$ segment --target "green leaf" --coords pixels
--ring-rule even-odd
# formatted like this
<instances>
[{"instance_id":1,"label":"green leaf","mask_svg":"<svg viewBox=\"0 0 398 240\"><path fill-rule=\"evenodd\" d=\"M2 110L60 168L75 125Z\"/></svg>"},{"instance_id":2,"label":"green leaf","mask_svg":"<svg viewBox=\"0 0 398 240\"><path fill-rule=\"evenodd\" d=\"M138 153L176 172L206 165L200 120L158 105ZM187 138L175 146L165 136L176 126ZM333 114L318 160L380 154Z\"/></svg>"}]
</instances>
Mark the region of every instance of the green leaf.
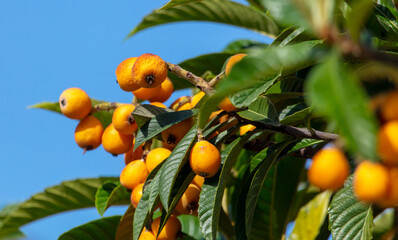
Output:
<instances>
[{"instance_id":1,"label":"green leaf","mask_svg":"<svg viewBox=\"0 0 398 240\"><path fill-rule=\"evenodd\" d=\"M223 52L232 53L242 52L243 51L254 48L263 47L267 46L267 44L262 43L252 40L244 39L240 39L242 40L237 40L230 43L223 49Z\"/></svg>"},{"instance_id":2,"label":"green leaf","mask_svg":"<svg viewBox=\"0 0 398 240\"><path fill-rule=\"evenodd\" d=\"M305 34L305 29L304 27L298 28L290 27L281 32L276 39L272 42L271 46L282 46L294 43L297 43L316 39L313 37L309 36Z\"/></svg>"},{"instance_id":3,"label":"green leaf","mask_svg":"<svg viewBox=\"0 0 398 240\"><path fill-rule=\"evenodd\" d=\"M226 148L221 154L223 165L220 173L213 177L205 180L205 182L203 186L200 194L198 215L201 229L203 234L206 239L216 239L217 230L218 222L219 224L220 208L222 199L227 182L228 178L231 174L230 172L234 165L237 159L239 153L247 139L247 137L243 138L240 137L226 147Z\"/></svg>"},{"instance_id":4,"label":"green leaf","mask_svg":"<svg viewBox=\"0 0 398 240\"><path fill-rule=\"evenodd\" d=\"M79 179L76 180L63 182L59 185L47 188L44 192L33 195L30 199L20 204L18 208L8 214L4 219L0 228L0 234L11 229L18 229L19 227L36 220L55 214L67 211L95 206L95 195L98 188L106 181L117 181L119 178L107 177L103 177L99 178Z\"/></svg>"},{"instance_id":5,"label":"green leaf","mask_svg":"<svg viewBox=\"0 0 398 240\"><path fill-rule=\"evenodd\" d=\"M181 215L177 217L180 220L182 227L181 231L186 234L196 239L202 239L202 235L201 231L199 227L199 221L197 217L192 215Z\"/></svg>"},{"instance_id":6,"label":"green leaf","mask_svg":"<svg viewBox=\"0 0 398 240\"><path fill-rule=\"evenodd\" d=\"M191 110L187 110L175 112L170 112L164 113L154 116L151 120L146 123L139 129L136 137L135 142L134 150L140 146L143 143L159 134L166 129L180 122L197 114L198 110L196 108Z\"/></svg>"},{"instance_id":7,"label":"green leaf","mask_svg":"<svg viewBox=\"0 0 398 240\"><path fill-rule=\"evenodd\" d=\"M139 128L141 128L144 124L157 115L168 112L174 112L173 110L166 108L168 109L158 107L153 105L145 104L142 105L137 107L136 107L132 113L133 116Z\"/></svg>"},{"instance_id":8,"label":"green leaf","mask_svg":"<svg viewBox=\"0 0 398 240\"><path fill-rule=\"evenodd\" d=\"M26 107L29 109L30 108L35 108L47 110L55 112L62 114L60 109L59 102L44 102L40 103Z\"/></svg>"},{"instance_id":9,"label":"green leaf","mask_svg":"<svg viewBox=\"0 0 398 240\"><path fill-rule=\"evenodd\" d=\"M263 123L274 125L278 125L279 123L276 109L272 102L270 102L268 98L264 96L261 96L254 102L248 107L248 110L238 112L239 116L246 119Z\"/></svg>"},{"instance_id":10,"label":"green leaf","mask_svg":"<svg viewBox=\"0 0 398 240\"><path fill-rule=\"evenodd\" d=\"M352 2L351 7L351 11L349 11L346 18L347 18L346 25L350 32L351 37L356 41L360 40L359 39L361 28L363 28L366 23L366 21L372 11L373 5L373 1L371 0L357 0Z\"/></svg>"},{"instance_id":11,"label":"green leaf","mask_svg":"<svg viewBox=\"0 0 398 240\"><path fill-rule=\"evenodd\" d=\"M306 87L306 91L308 94L308 98L316 111L325 115L335 123L342 136L346 139L347 145L352 152L361 154L363 158L377 160L376 145L376 137L377 129L375 117L370 112L367 106L368 100L365 93L358 84L358 79L340 63L341 60L334 54L325 62L314 69L310 74Z\"/></svg>"},{"instance_id":12,"label":"green leaf","mask_svg":"<svg viewBox=\"0 0 398 240\"><path fill-rule=\"evenodd\" d=\"M398 32L398 22L397 18L390 10L390 9L381 5L376 4L374 8L374 12L380 24L386 28L389 34L395 33L395 37Z\"/></svg>"},{"instance_id":13,"label":"green leaf","mask_svg":"<svg viewBox=\"0 0 398 240\"><path fill-rule=\"evenodd\" d=\"M288 239L289 240L296 240L303 239L314 240L317 236L327 214L328 205L329 205L330 198L332 194L329 190L318 195L307 204L301 208L295 221L295 224L293 230Z\"/></svg>"},{"instance_id":14,"label":"green leaf","mask_svg":"<svg viewBox=\"0 0 398 240\"><path fill-rule=\"evenodd\" d=\"M183 167L188 161L191 147L193 146L197 137L197 128L195 124L175 148L170 155L165 161L163 166L161 172L159 173L162 180L160 183L160 199L162 203L165 210L168 211L170 204L172 192L179 173Z\"/></svg>"},{"instance_id":15,"label":"green leaf","mask_svg":"<svg viewBox=\"0 0 398 240\"><path fill-rule=\"evenodd\" d=\"M373 212L371 206L358 201L354 194L352 186L353 177L352 175L346 180L344 188L337 192L337 193L333 198L329 208L329 227L331 230L333 239L336 240L344 239L363 240L372 239L373 219Z\"/></svg>"},{"instance_id":16,"label":"green leaf","mask_svg":"<svg viewBox=\"0 0 398 240\"><path fill-rule=\"evenodd\" d=\"M133 237L133 221L135 210L135 209L131 204L128 209L127 209L125 213L121 218L116 230L115 236L115 240L124 240L128 239L131 240Z\"/></svg>"},{"instance_id":17,"label":"green leaf","mask_svg":"<svg viewBox=\"0 0 398 240\"><path fill-rule=\"evenodd\" d=\"M5 240L17 240L25 238L25 235L19 230L5 230L7 231L2 231L0 234L0 239Z\"/></svg>"},{"instance_id":18,"label":"green leaf","mask_svg":"<svg viewBox=\"0 0 398 240\"><path fill-rule=\"evenodd\" d=\"M374 221L373 238L377 240L378 239L384 239L381 237L389 231L393 230L394 220L394 210L392 209L387 209L384 211L376 217L375 217Z\"/></svg>"},{"instance_id":19,"label":"green leaf","mask_svg":"<svg viewBox=\"0 0 398 240\"><path fill-rule=\"evenodd\" d=\"M124 204L128 205L130 202L130 197L131 193L127 191L125 187L120 184L120 181L115 182L105 182L100 188L99 187L95 196L95 205L99 214L103 217L103 215L107 209L111 206L116 204L121 205L119 204Z\"/></svg>"},{"instance_id":20,"label":"green leaf","mask_svg":"<svg viewBox=\"0 0 398 240\"><path fill-rule=\"evenodd\" d=\"M184 21L203 21L223 23L250 29L265 35L271 36L272 37L278 34L278 28L277 26L268 15L241 4L235 2L223 0L204 0L200 1L191 2L181 5L177 5L164 9L157 10L146 16L127 37L129 37L144 29L151 27L168 23Z\"/></svg>"},{"instance_id":21,"label":"green leaf","mask_svg":"<svg viewBox=\"0 0 398 240\"><path fill-rule=\"evenodd\" d=\"M85 240L89 239L102 240L114 240L115 238L116 229L120 221L120 216L112 216L114 217L109 217L96 220L82 225L72 229L64 233L57 239L62 240Z\"/></svg>"},{"instance_id":22,"label":"green leaf","mask_svg":"<svg viewBox=\"0 0 398 240\"><path fill-rule=\"evenodd\" d=\"M160 8L159 10L170 8L176 6L188 3L198 1L196 0L170 0L167 4Z\"/></svg>"},{"instance_id":23,"label":"green leaf","mask_svg":"<svg viewBox=\"0 0 398 240\"><path fill-rule=\"evenodd\" d=\"M291 125L299 123L304 122L307 117L311 112L311 108L308 107L305 103L301 102L291 105L290 105L285 108L280 112L279 117L280 123L287 125Z\"/></svg>"}]
</instances>

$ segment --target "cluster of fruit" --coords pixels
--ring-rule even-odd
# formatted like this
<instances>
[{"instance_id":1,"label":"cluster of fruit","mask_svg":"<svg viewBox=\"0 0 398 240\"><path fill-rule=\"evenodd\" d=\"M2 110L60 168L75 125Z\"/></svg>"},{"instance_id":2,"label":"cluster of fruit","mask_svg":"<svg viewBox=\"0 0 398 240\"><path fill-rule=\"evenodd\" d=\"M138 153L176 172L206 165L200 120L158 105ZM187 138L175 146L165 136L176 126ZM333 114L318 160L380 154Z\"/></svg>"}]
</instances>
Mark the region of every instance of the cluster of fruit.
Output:
<instances>
[{"instance_id":1,"label":"cluster of fruit","mask_svg":"<svg viewBox=\"0 0 398 240\"><path fill-rule=\"evenodd\" d=\"M375 203L384 208L398 206L398 141L396 135L398 132L398 111L395 110L398 105L398 92L394 91L378 99L376 104L380 114L382 125L378 133L378 141L377 148L381 161L377 162L366 160L359 163L354 172L353 189L356 196L359 200L368 203ZM311 183L321 189L325 189L336 190L343 186L345 180L348 176L350 172L349 164L344 152L334 147L321 150L314 155L312 164L308 171L308 178Z\"/></svg>"}]
</instances>

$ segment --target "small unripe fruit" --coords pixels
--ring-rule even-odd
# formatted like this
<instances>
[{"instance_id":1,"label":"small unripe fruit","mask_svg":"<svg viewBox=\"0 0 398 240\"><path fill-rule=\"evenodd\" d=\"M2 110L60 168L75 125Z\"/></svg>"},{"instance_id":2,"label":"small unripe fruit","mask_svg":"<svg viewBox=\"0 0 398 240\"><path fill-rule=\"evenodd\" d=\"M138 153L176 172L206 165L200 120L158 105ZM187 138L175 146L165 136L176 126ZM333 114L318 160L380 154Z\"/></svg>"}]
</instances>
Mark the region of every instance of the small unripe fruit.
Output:
<instances>
[{"instance_id":1,"label":"small unripe fruit","mask_svg":"<svg viewBox=\"0 0 398 240\"><path fill-rule=\"evenodd\" d=\"M230 57L226 65L225 72L227 76L228 76L233 66L242 59L242 58L246 56L248 54L239 53L241 54L232 55L234 56Z\"/></svg>"},{"instance_id":2,"label":"small unripe fruit","mask_svg":"<svg viewBox=\"0 0 398 240\"><path fill-rule=\"evenodd\" d=\"M323 149L319 151L314 155L312 163L308 171L308 179L311 184L323 190L329 189L332 190L336 190L343 186L345 180L349 174L349 165L346 157L343 152L336 148L329 148L327 149Z\"/></svg>"},{"instance_id":3,"label":"small unripe fruit","mask_svg":"<svg viewBox=\"0 0 398 240\"><path fill-rule=\"evenodd\" d=\"M155 95L147 99L151 102L163 102L167 101L172 94L174 90L173 84L172 83L170 79L166 77L166 78L161 85L157 88L156 89L157 91Z\"/></svg>"},{"instance_id":4,"label":"small unripe fruit","mask_svg":"<svg viewBox=\"0 0 398 240\"><path fill-rule=\"evenodd\" d=\"M386 97L381 105L380 110L382 116L384 120L389 121L394 120L398 120L398 108L397 110L398 102L398 91L391 91Z\"/></svg>"},{"instance_id":5,"label":"small unripe fruit","mask_svg":"<svg viewBox=\"0 0 398 240\"><path fill-rule=\"evenodd\" d=\"M236 108L232 103L229 98L230 97L228 97L224 98L219 104L218 107L223 110L226 111L234 111Z\"/></svg>"},{"instance_id":6,"label":"small unripe fruit","mask_svg":"<svg viewBox=\"0 0 398 240\"><path fill-rule=\"evenodd\" d=\"M133 104L123 104L115 109L115 110L112 117L112 123L115 129L121 133L128 135L132 135L137 129L138 127L135 121L133 116L130 114L134 111L135 107Z\"/></svg>"},{"instance_id":7,"label":"small unripe fruit","mask_svg":"<svg viewBox=\"0 0 398 240\"><path fill-rule=\"evenodd\" d=\"M125 166L120 175L120 183L125 187L131 190L132 190L140 184L145 182L146 178L148 174L145 163L140 160L136 160L129 163L129 164Z\"/></svg>"},{"instance_id":8,"label":"small unripe fruit","mask_svg":"<svg viewBox=\"0 0 398 240\"><path fill-rule=\"evenodd\" d=\"M199 187L194 184L190 184L182 196L175 208L176 211L180 214L188 214L195 215L197 214L200 191L201 191Z\"/></svg>"},{"instance_id":9,"label":"small unripe fruit","mask_svg":"<svg viewBox=\"0 0 398 240\"><path fill-rule=\"evenodd\" d=\"M85 150L91 150L97 148L101 143L101 139L103 132L103 128L101 123L98 119L93 116L89 115L80 121L75 130L74 136L75 140L79 147L83 148Z\"/></svg>"},{"instance_id":10,"label":"small unripe fruit","mask_svg":"<svg viewBox=\"0 0 398 240\"><path fill-rule=\"evenodd\" d=\"M139 240L156 240L156 238L152 232L150 231L145 231L143 232L142 232L141 236L140 234Z\"/></svg>"},{"instance_id":11,"label":"small unripe fruit","mask_svg":"<svg viewBox=\"0 0 398 240\"><path fill-rule=\"evenodd\" d=\"M388 171L386 167L379 163L373 163L369 161L364 161L358 165L354 173L353 188L355 194L359 200L369 203L381 201L385 198L387 192L389 175Z\"/></svg>"},{"instance_id":12,"label":"small unripe fruit","mask_svg":"<svg viewBox=\"0 0 398 240\"><path fill-rule=\"evenodd\" d=\"M154 88L160 86L167 76L167 66L164 60L163 60L158 56L150 53L146 53L138 57L134 65L132 70L131 75L135 83L141 87L148 88Z\"/></svg>"},{"instance_id":13,"label":"small unripe fruit","mask_svg":"<svg viewBox=\"0 0 398 240\"><path fill-rule=\"evenodd\" d=\"M60 96L59 101L61 112L67 117L73 119L78 119L78 120L82 119L88 115L90 113L91 109L91 101L89 97L86 92L79 88L70 88L63 91Z\"/></svg>"},{"instance_id":14,"label":"small unripe fruit","mask_svg":"<svg viewBox=\"0 0 398 240\"><path fill-rule=\"evenodd\" d=\"M115 72L118 84L122 90L131 92L140 88L134 81L131 75L131 72L135 62L137 59L137 57L133 57L126 59L120 63L116 69L116 72Z\"/></svg>"},{"instance_id":15,"label":"small unripe fruit","mask_svg":"<svg viewBox=\"0 0 398 240\"><path fill-rule=\"evenodd\" d=\"M151 227L152 231L156 237L158 235L157 239L160 240L173 240L177 239L177 235L180 233L181 229L181 224L177 217L171 216L170 216L168 220L159 235L158 234L160 223L161 217L157 218L152 222Z\"/></svg>"},{"instance_id":16,"label":"small unripe fruit","mask_svg":"<svg viewBox=\"0 0 398 240\"><path fill-rule=\"evenodd\" d=\"M241 127L240 128L240 134L241 136L250 131L252 131L256 128L255 126L251 124L246 124L248 125L245 125Z\"/></svg>"},{"instance_id":17,"label":"small unripe fruit","mask_svg":"<svg viewBox=\"0 0 398 240\"><path fill-rule=\"evenodd\" d=\"M198 175L196 175L192 181L192 183L199 187L200 188L202 188L203 184L204 184L205 178Z\"/></svg>"},{"instance_id":18,"label":"small unripe fruit","mask_svg":"<svg viewBox=\"0 0 398 240\"><path fill-rule=\"evenodd\" d=\"M126 135L119 132L114 128L113 124L110 124L104 131L102 137L102 144L105 150L110 153L116 155L118 154L122 154L128 152L131 148L133 144L133 136L129 135Z\"/></svg>"},{"instance_id":19,"label":"small unripe fruit","mask_svg":"<svg viewBox=\"0 0 398 240\"><path fill-rule=\"evenodd\" d=\"M193 172L198 175L207 178L213 177L218 171L221 165L221 157L220 153L216 147L207 141L200 141L195 144L190 153L190 165Z\"/></svg>"},{"instance_id":20,"label":"small unripe fruit","mask_svg":"<svg viewBox=\"0 0 398 240\"><path fill-rule=\"evenodd\" d=\"M193 126L193 122L192 118L188 118L174 125L167 129L162 132L162 137L165 142L170 145L174 147L176 146Z\"/></svg>"},{"instance_id":21,"label":"small unripe fruit","mask_svg":"<svg viewBox=\"0 0 398 240\"><path fill-rule=\"evenodd\" d=\"M171 152L170 150L163 148L154 148L156 149L152 149L148 154L146 158L146 164L148 172L150 172L158 165L170 156Z\"/></svg>"},{"instance_id":22,"label":"small unripe fruit","mask_svg":"<svg viewBox=\"0 0 398 240\"><path fill-rule=\"evenodd\" d=\"M143 151L143 147L142 145L140 146L134 151L135 139L133 141L133 145L128 152L124 154L125 165L126 165L131 162L131 161L136 160L142 159Z\"/></svg>"},{"instance_id":23,"label":"small unripe fruit","mask_svg":"<svg viewBox=\"0 0 398 240\"><path fill-rule=\"evenodd\" d=\"M202 91L200 91L200 92L193 96L192 99L191 103L192 107L195 107L200 100L205 96L205 93Z\"/></svg>"},{"instance_id":24,"label":"small unripe fruit","mask_svg":"<svg viewBox=\"0 0 398 240\"><path fill-rule=\"evenodd\" d=\"M393 120L395 121L390 121L383 125L380 129L378 133L378 151L384 164L391 166L396 165L398 165L398 120Z\"/></svg>"},{"instance_id":25,"label":"small unripe fruit","mask_svg":"<svg viewBox=\"0 0 398 240\"><path fill-rule=\"evenodd\" d=\"M142 196L143 192L143 188L144 184L142 183L138 185L137 185L133 190L131 194L131 204L135 207L133 208L137 208L137 206Z\"/></svg>"}]
</instances>

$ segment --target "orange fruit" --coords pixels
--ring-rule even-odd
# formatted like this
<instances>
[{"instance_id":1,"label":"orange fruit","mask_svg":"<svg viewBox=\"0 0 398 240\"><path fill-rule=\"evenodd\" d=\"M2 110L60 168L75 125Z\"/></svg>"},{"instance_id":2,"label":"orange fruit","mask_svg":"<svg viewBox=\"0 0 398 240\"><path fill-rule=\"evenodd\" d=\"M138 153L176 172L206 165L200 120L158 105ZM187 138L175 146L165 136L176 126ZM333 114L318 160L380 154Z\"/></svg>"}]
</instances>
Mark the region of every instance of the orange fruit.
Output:
<instances>
[{"instance_id":1,"label":"orange fruit","mask_svg":"<svg viewBox=\"0 0 398 240\"><path fill-rule=\"evenodd\" d=\"M159 102L151 102L151 105L156 106L162 108L167 108L163 103Z\"/></svg>"},{"instance_id":2,"label":"orange fruit","mask_svg":"<svg viewBox=\"0 0 398 240\"><path fill-rule=\"evenodd\" d=\"M160 86L167 76L167 71L168 73L166 62L158 56L150 53L145 53L147 54L143 54L137 58L132 69L131 75L135 83L139 86L145 88L154 88Z\"/></svg>"},{"instance_id":3,"label":"orange fruit","mask_svg":"<svg viewBox=\"0 0 398 240\"><path fill-rule=\"evenodd\" d=\"M166 78L158 88L156 88L156 94L148 99L151 102L163 102L167 101L172 94L174 90L174 88L172 82L169 78L166 77Z\"/></svg>"},{"instance_id":4,"label":"orange fruit","mask_svg":"<svg viewBox=\"0 0 398 240\"><path fill-rule=\"evenodd\" d=\"M114 128L113 124L110 124L104 131L102 137L102 144L105 150L110 153L116 155L118 154L122 154L128 152L131 148L133 144L133 136L129 135L126 135L119 132Z\"/></svg>"},{"instance_id":5,"label":"orange fruit","mask_svg":"<svg viewBox=\"0 0 398 240\"><path fill-rule=\"evenodd\" d=\"M152 149L148 154L146 158L146 164L148 172L150 172L158 165L170 156L171 152L170 150L163 148L154 148L156 149Z\"/></svg>"},{"instance_id":6,"label":"orange fruit","mask_svg":"<svg viewBox=\"0 0 398 240\"><path fill-rule=\"evenodd\" d=\"M380 107L380 112L384 120L389 121L394 120L398 120L398 108L397 110L398 102L398 91L393 91L389 93L388 94L383 100L383 102Z\"/></svg>"},{"instance_id":7,"label":"orange fruit","mask_svg":"<svg viewBox=\"0 0 398 240\"><path fill-rule=\"evenodd\" d=\"M156 240L156 238L152 232L150 231L146 231L142 232L139 238L139 240Z\"/></svg>"},{"instance_id":8,"label":"orange fruit","mask_svg":"<svg viewBox=\"0 0 398 240\"><path fill-rule=\"evenodd\" d=\"M193 108L194 107L195 107L200 100L205 96L205 93L202 91L198 92L200 93L195 94L192 98L191 104Z\"/></svg>"},{"instance_id":9,"label":"orange fruit","mask_svg":"<svg viewBox=\"0 0 398 240\"><path fill-rule=\"evenodd\" d=\"M390 121L386 123L379 129L378 136L378 151L384 164L391 166L394 165L398 165L398 120L393 120L395 121Z\"/></svg>"},{"instance_id":10,"label":"orange fruit","mask_svg":"<svg viewBox=\"0 0 398 240\"><path fill-rule=\"evenodd\" d=\"M158 234L158 232L160 224L160 217L156 218L151 224L151 228L155 236L157 236L158 235L157 239L160 240L173 240L177 239L177 235L180 233L181 229L181 224L177 217L171 216L170 216L168 220L159 235Z\"/></svg>"},{"instance_id":11,"label":"orange fruit","mask_svg":"<svg viewBox=\"0 0 398 240\"><path fill-rule=\"evenodd\" d=\"M135 107L133 104L123 104L115 109L115 110L112 117L112 123L115 129L121 133L128 135L132 135L137 129L138 128L137 124L134 119L134 118L131 113L134 111Z\"/></svg>"},{"instance_id":12,"label":"orange fruit","mask_svg":"<svg viewBox=\"0 0 398 240\"><path fill-rule=\"evenodd\" d=\"M201 190L198 186L194 184L190 184L175 207L175 210L180 214L185 214L196 215L198 210L198 205L200 192Z\"/></svg>"},{"instance_id":13,"label":"orange fruit","mask_svg":"<svg viewBox=\"0 0 398 240\"><path fill-rule=\"evenodd\" d=\"M129 164L125 166L120 175L120 183L125 187L131 190L132 190L140 184L145 182L146 178L148 174L146 166L144 162L140 160L136 160L129 163Z\"/></svg>"},{"instance_id":14,"label":"orange fruit","mask_svg":"<svg viewBox=\"0 0 398 240\"><path fill-rule=\"evenodd\" d=\"M246 124L248 125L245 125L241 127L240 128L240 134L241 136L250 131L252 131L256 128L255 126L251 124Z\"/></svg>"},{"instance_id":15,"label":"orange fruit","mask_svg":"<svg viewBox=\"0 0 398 240\"><path fill-rule=\"evenodd\" d=\"M59 103L61 111L66 117L73 119L82 119L88 115L91 111L91 100L87 94L86 92L79 88L71 88L64 90L61 94L59 99Z\"/></svg>"},{"instance_id":16,"label":"orange fruit","mask_svg":"<svg viewBox=\"0 0 398 240\"><path fill-rule=\"evenodd\" d=\"M193 147L190 153L190 165L193 172L198 175L207 178L213 177L218 171L221 165L221 157L220 153L216 147L207 141L203 140L196 143Z\"/></svg>"},{"instance_id":17,"label":"orange fruit","mask_svg":"<svg viewBox=\"0 0 398 240\"><path fill-rule=\"evenodd\" d=\"M232 55L234 56L230 57L226 65L225 72L227 76L228 76L233 66L238 62L244 57L248 55L247 54L241 53L240 54Z\"/></svg>"},{"instance_id":18,"label":"orange fruit","mask_svg":"<svg viewBox=\"0 0 398 240\"><path fill-rule=\"evenodd\" d=\"M132 57L127 59L126 59L121 62L116 69L115 73L116 75L117 81L119 85L122 90L131 92L140 88L134 81L131 75L131 72L135 62L137 59L137 57Z\"/></svg>"},{"instance_id":19,"label":"orange fruit","mask_svg":"<svg viewBox=\"0 0 398 240\"><path fill-rule=\"evenodd\" d=\"M133 141L133 144L129 151L124 155L125 165L126 165L132 161L134 160L138 160L142 159L143 151L143 145L139 146L134 152L135 138Z\"/></svg>"},{"instance_id":20,"label":"orange fruit","mask_svg":"<svg viewBox=\"0 0 398 240\"><path fill-rule=\"evenodd\" d=\"M103 132L103 128L101 123L98 119L93 116L89 115L80 121L75 130L74 136L75 140L79 147L83 148L85 150L91 150L97 148L101 143L101 139Z\"/></svg>"},{"instance_id":21,"label":"orange fruit","mask_svg":"<svg viewBox=\"0 0 398 240\"><path fill-rule=\"evenodd\" d=\"M205 178L198 175L196 175L193 180L192 183L199 187L200 188L202 188L203 184L204 184Z\"/></svg>"},{"instance_id":22,"label":"orange fruit","mask_svg":"<svg viewBox=\"0 0 398 240\"><path fill-rule=\"evenodd\" d=\"M133 208L137 208L137 206L142 196L143 192L143 188L144 184L142 183L140 184L135 187L134 188L131 194L131 204L135 207Z\"/></svg>"},{"instance_id":23,"label":"orange fruit","mask_svg":"<svg viewBox=\"0 0 398 240\"><path fill-rule=\"evenodd\" d=\"M223 110L226 111L234 111L236 108L232 103L229 98L230 97L228 97L224 98L219 104L218 107Z\"/></svg>"},{"instance_id":24,"label":"orange fruit","mask_svg":"<svg viewBox=\"0 0 398 240\"><path fill-rule=\"evenodd\" d=\"M383 199L378 201L378 205L382 206L383 208L396 207L398 204L398 168L396 167L390 167L392 168L387 168L388 172L388 177L387 190L386 194L383 198Z\"/></svg>"},{"instance_id":25,"label":"orange fruit","mask_svg":"<svg viewBox=\"0 0 398 240\"><path fill-rule=\"evenodd\" d=\"M193 126L193 120L192 118L188 118L174 125L169 128L164 130L162 133L162 137L165 142L170 145L174 147L176 146Z\"/></svg>"}]
</instances>

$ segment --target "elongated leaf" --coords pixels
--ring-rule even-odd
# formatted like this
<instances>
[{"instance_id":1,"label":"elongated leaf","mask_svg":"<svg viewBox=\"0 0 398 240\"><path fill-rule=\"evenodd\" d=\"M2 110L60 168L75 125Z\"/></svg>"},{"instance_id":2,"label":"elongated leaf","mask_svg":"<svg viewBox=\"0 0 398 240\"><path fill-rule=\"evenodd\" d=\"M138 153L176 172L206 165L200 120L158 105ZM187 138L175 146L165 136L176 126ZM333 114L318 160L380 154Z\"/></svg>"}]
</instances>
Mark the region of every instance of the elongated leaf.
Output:
<instances>
[{"instance_id":1,"label":"elongated leaf","mask_svg":"<svg viewBox=\"0 0 398 240\"><path fill-rule=\"evenodd\" d=\"M196 216L188 215L182 215L178 216L178 218L180 220L182 227L182 232L196 239L202 239L202 234L199 227L199 221L197 217Z\"/></svg>"},{"instance_id":2,"label":"elongated leaf","mask_svg":"<svg viewBox=\"0 0 398 240\"><path fill-rule=\"evenodd\" d=\"M159 107L147 104L143 104L143 105L136 107L132 113L134 119L139 127L141 128L144 124L157 115L168 112L172 112L174 111L170 109L160 108Z\"/></svg>"},{"instance_id":3,"label":"elongated leaf","mask_svg":"<svg viewBox=\"0 0 398 240\"><path fill-rule=\"evenodd\" d=\"M337 194L333 198L329 210L329 227L331 230L333 239L336 240L344 239L363 240L372 238L373 220L373 212L371 206L358 201L354 194L352 186L353 177L352 175L346 180L344 188L337 192Z\"/></svg>"},{"instance_id":4,"label":"elongated leaf","mask_svg":"<svg viewBox=\"0 0 398 240\"><path fill-rule=\"evenodd\" d=\"M170 112L159 114L154 117L140 128L136 136L134 150L140 146L143 143L159 134L166 129L180 122L197 114L198 110L196 108L191 110L187 110L175 112Z\"/></svg>"},{"instance_id":5,"label":"elongated leaf","mask_svg":"<svg viewBox=\"0 0 398 240\"><path fill-rule=\"evenodd\" d=\"M347 15L347 24L346 22L347 27L350 31L350 34L354 40L358 41L359 40L360 30L364 27L367 18L372 11L373 4L373 0L356 0L358 1L353 1L351 5L351 10Z\"/></svg>"},{"instance_id":6,"label":"elongated leaf","mask_svg":"<svg viewBox=\"0 0 398 240\"><path fill-rule=\"evenodd\" d=\"M386 209L386 210L377 216L374 220L374 228L372 232L374 240L375 239L376 240L380 239L381 240L383 239L382 236L393 229L394 221L394 210L392 209Z\"/></svg>"},{"instance_id":7,"label":"elongated leaf","mask_svg":"<svg viewBox=\"0 0 398 240\"><path fill-rule=\"evenodd\" d=\"M305 29L304 27L298 28L291 27L286 29L278 35L278 37L272 42L271 46L282 46L290 44L295 43L312 40L316 39L315 38L305 34Z\"/></svg>"},{"instance_id":8,"label":"elongated leaf","mask_svg":"<svg viewBox=\"0 0 398 240\"><path fill-rule=\"evenodd\" d=\"M190 131L189 131L175 148L167 159L166 159L161 172L159 173L162 180L160 183L160 199L162 203L165 210L167 211L170 204L172 191L179 172L180 172L182 168L188 161L190 150L194 143L196 139L197 135L197 129L195 124Z\"/></svg>"},{"instance_id":9,"label":"elongated leaf","mask_svg":"<svg viewBox=\"0 0 398 240\"><path fill-rule=\"evenodd\" d=\"M274 125L278 125L279 123L276 109L272 102L270 102L268 98L263 96L261 96L254 102L248 107L248 110L238 112L239 116L246 119L263 123Z\"/></svg>"},{"instance_id":10,"label":"elongated leaf","mask_svg":"<svg viewBox=\"0 0 398 240\"><path fill-rule=\"evenodd\" d=\"M102 178L80 179L64 182L59 185L48 188L43 192L34 195L28 200L20 204L17 209L8 214L4 219L0 228L0 234L4 231L17 228L33 221L55 214L67 211L95 206L95 195L98 188L106 181L117 181L117 178L107 177L100 177Z\"/></svg>"},{"instance_id":11,"label":"elongated leaf","mask_svg":"<svg viewBox=\"0 0 398 240\"><path fill-rule=\"evenodd\" d=\"M220 209L222 198L227 182L228 176L230 176L230 172L236 161L239 152L243 146L247 138L237 138L235 141L228 145L226 149L221 153L221 156L223 164L221 172L217 175L209 179L206 179L201 191L199 202L199 220L201 228L203 234L206 239L216 239L217 229L220 213Z\"/></svg>"},{"instance_id":12,"label":"elongated leaf","mask_svg":"<svg viewBox=\"0 0 398 240\"><path fill-rule=\"evenodd\" d=\"M324 63L314 69L310 74L306 87L306 91L309 95L310 102L318 113L324 114L336 124L339 131L346 140L348 146L352 152L357 152L367 159L375 160L377 158L376 149L376 134L377 130L375 117L369 111L367 107L368 100L363 90L357 85L358 79L339 63L339 58L334 54Z\"/></svg>"},{"instance_id":13,"label":"elongated leaf","mask_svg":"<svg viewBox=\"0 0 398 240\"><path fill-rule=\"evenodd\" d=\"M201 1L190 2L182 5L177 5L168 8L155 11L145 17L142 21L129 35L129 37L142 30L151 27L168 23L184 21L208 21L228 24L250 29L255 31L272 37L278 34L278 26L267 15L244 5L232 1L220 0L215 1L211 0L203 0Z\"/></svg>"},{"instance_id":14,"label":"elongated leaf","mask_svg":"<svg viewBox=\"0 0 398 240\"><path fill-rule=\"evenodd\" d=\"M104 218L90 222L72 229L64 233L57 239L62 240L85 240L89 239L102 240L114 240L115 238L116 229L120 221L121 216L115 216L111 217Z\"/></svg>"},{"instance_id":15,"label":"elongated leaf","mask_svg":"<svg viewBox=\"0 0 398 240\"><path fill-rule=\"evenodd\" d=\"M158 10L160 10L170 8L176 6L183 4L184 4L188 3L193 2L198 0L170 0L168 3Z\"/></svg>"},{"instance_id":16,"label":"elongated leaf","mask_svg":"<svg viewBox=\"0 0 398 240\"><path fill-rule=\"evenodd\" d=\"M327 211L331 195L331 192L325 191L317 196L312 200L300 209L298 216L295 221L295 225L293 230L288 239L289 240L296 240L303 239L314 240L317 236L326 216L327 216Z\"/></svg>"},{"instance_id":17,"label":"elongated leaf","mask_svg":"<svg viewBox=\"0 0 398 240\"><path fill-rule=\"evenodd\" d=\"M307 105L301 102L296 104L290 105L285 108L280 112L279 117L280 123L290 125L296 124L304 121L309 114L310 114L311 110Z\"/></svg>"},{"instance_id":18,"label":"elongated leaf","mask_svg":"<svg viewBox=\"0 0 398 240\"><path fill-rule=\"evenodd\" d=\"M388 29L389 34L395 33L395 36L398 32L398 21L396 17L391 12L388 8L381 5L376 5L374 8L374 12L381 25Z\"/></svg>"},{"instance_id":19,"label":"elongated leaf","mask_svg":"<svg viewBox=\"0 0 398 240\"><path fill-rule=\"evenodd\" d=\"M5 240L15 240L24 239L25 237L25 235L19 230L13 230L9 229L11 230L2 231L0 234L0 239Z\"/></svg>"},{"instance_id":20,"label":"elongated leaf","mask_svg":"<svg viewBox=\"0 0 398 240\"><path fill-rule=\"evenodd\" d=\"M127 209L125 213L121 218L116 230L115 237L115 239L113 240L127 240L125 239L131 240L133 237L133 221L135 210L135 209L131 204L128 209Z\"/></svg>"},{"instance_id":21,"label":"elongated leaf","mask_svg":"<svg viewBox=\"0 0 398 240\"><path fill-rule=\"evenodd\" d=\"M95 197L95 205L99 214L102 216L109 207L116 204L124 204L128 205L130 202L130 197L131 193L127 191L125 187L121 185L119 181L117 182L107 182L102 185L97 191Z\"/></svg>"}]
</instances>

